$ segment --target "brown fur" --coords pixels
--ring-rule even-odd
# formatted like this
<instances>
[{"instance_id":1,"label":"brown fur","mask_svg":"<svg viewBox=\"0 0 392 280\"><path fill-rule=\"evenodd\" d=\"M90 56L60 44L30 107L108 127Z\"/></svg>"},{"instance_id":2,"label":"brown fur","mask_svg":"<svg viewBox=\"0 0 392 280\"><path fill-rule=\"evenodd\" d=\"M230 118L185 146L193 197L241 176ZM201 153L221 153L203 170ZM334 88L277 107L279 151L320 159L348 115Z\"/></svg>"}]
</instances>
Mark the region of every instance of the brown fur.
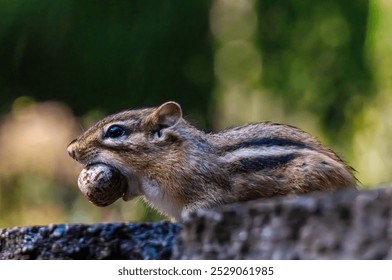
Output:
<instances>
[{"instance_id":1,"label":"brown fur","mask_svg":"<svg viewBox=\"0 0 392 280\"><path fill-rule=\"evenodd\" d=\"M131 180L136 180L144 198L162 212L179 219L182 210L189 211L199 208L210 207L226 203L296 193L304 193L317 190L330 190L338 188L355 186L356 181L350 168L330 149L324 146L315 138L297 128L291 126L266 122L247 125L212 134L207 134L195 128L183 119L180 106L173 102L168 102L159 107L137 110L130 110L106 117L93 126L68 146L68 152L76 160L86 165L101 162L116 168ZM117 138L104 137L109 127L117 124L126 130L126 134Z\"/></svg>"}]
</instances>

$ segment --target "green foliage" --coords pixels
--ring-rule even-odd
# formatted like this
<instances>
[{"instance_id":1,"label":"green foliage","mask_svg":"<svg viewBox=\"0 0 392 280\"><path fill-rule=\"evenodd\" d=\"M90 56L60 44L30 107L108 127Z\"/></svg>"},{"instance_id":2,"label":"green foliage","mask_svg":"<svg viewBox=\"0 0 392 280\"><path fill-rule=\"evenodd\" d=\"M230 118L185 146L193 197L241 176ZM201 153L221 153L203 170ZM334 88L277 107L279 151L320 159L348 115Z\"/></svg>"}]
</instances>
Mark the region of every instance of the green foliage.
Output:
<instances>
[{"instance_id":1,"label":"green foliage","mask_svg":"<svg viewBox=\"0 0 392 280\"><path fill-rule=\"evenodd\" d=\"M77 114L83 114L93 109L100 109L107 112L112 112L124 108L152 105L171 99L181 102L188 111L204 117L199 120L206 124L207 106L212 85L212 49L208 29L208 16L209 2L200 0L180 1L75 1L71 0L57 1L44 0L36 1L17 0L0 2L0 95L6 100L1 110L6 111L14 99L21 95L32 95L38 100L56 99L65 102L71 106Z\"/></svg>"},{"instance_id":2,"label":"green foliage","mask_svg":"<svg viewBox=\"0 0 392 280\"><path fill-rule=\"evenodd\" d=\"M323 0L315 2L310 0L299 1L289 0L283 1L269 0L257 1L257 9L259 17L259 40L262 51L263 66L262 81L263 85L271 89L271 93L281 96L289 110L306 110L316 114L331 140L339 136L352 137L353 114L362 110L365 102L372 93L372 77L364 55L364 51L367 27L368 5L368 0L349 1L333 0Z\"/></svg>"}]
</instances>

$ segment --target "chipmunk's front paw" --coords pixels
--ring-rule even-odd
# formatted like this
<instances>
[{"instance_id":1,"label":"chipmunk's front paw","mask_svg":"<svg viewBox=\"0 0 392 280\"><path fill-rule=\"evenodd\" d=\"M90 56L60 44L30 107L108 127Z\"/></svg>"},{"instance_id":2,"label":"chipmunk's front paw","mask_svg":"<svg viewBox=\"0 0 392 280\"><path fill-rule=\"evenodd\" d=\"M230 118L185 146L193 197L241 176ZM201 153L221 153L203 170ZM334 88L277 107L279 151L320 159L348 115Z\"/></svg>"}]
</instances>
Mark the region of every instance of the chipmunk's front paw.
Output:
<instances>
[{"instance_id":1,"label":"chipmunk's front paw","mask_svg":"<svg viewBox=\"0 0 392 280\"><path fill-rule=\"evenodd\" d=\"M96 164L87 165L81 172L78 179L78 184L79 188L84 195L94 204L102 207L107 206L111 204L121 197L126 191L127 186L126 179L118 170L111 166L106 164L100 163L94 163Z\"/></svg>"}]
</instances>

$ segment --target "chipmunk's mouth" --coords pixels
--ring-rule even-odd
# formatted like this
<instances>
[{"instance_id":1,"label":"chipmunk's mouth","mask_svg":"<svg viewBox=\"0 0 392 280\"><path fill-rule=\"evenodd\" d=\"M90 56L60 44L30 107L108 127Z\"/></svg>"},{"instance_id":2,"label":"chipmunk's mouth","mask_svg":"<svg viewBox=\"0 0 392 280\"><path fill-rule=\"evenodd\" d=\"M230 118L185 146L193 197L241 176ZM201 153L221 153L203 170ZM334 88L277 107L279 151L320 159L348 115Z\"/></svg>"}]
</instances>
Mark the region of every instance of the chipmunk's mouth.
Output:
<instances>
[{"instance_id":1,"label":"chipmunk's mouth","mask_svg":"<svg viewBox=\"0 0 392 280\"><path fill-rule=\"evenodd\" d=\"M129 185L131 181L116 168L106 163L97 162L88 164L81 172L78 179L78 186L82 193L95 205L103 207L111 204L121 197L124 199L131 199L133 194L130 191Z\"/></svg>"}]
</instances>

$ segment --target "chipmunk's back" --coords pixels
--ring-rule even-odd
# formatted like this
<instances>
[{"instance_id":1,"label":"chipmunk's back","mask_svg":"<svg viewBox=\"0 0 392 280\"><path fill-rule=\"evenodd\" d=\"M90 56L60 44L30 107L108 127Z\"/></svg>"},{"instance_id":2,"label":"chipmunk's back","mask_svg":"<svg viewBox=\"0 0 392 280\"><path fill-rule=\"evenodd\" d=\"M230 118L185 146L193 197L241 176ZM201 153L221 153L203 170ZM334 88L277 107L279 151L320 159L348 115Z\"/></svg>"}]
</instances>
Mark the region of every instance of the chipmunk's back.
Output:
<instances>
[{"instance_id":1,"label":"chipmunk's back","mask_svg":"<svg viewBox=\"0 0 392 280\"><path fill-rule=\"evenodd\" d=\"M300 150L301 149L305 150L306 149L317 151L326 155L340 162L341 160L338 155L330 149L323 145L314 137L296 127L283 124L268 122L262 122L260 123L255 123L228 129L212 135L219 144L220 147L227 150L236 150L240 148L248 148L268 150L268 148L274 149L283 148L288 152L292 149Z\"/></svg>"},{"instance_id":2,"label":"chipmunk's back","mask_svg":"<svg viewBox=\"0 0 392 280\"><path fill-rule=\"evenodd\" d=\"M231 177L231 184L233 192L238 200L248 200L254 197L267 197L291 193L303 193L316 190L330 190L343 187L355 186L356 180L352 173L352 169L333 151L320 143L316 138L293 126L264 122L229 129L212 135L212 137L217 144L220 156L223 160L222 166L227 169ZM247 192L242 191L246 185Z\"/></svg>"}]
</instances>

